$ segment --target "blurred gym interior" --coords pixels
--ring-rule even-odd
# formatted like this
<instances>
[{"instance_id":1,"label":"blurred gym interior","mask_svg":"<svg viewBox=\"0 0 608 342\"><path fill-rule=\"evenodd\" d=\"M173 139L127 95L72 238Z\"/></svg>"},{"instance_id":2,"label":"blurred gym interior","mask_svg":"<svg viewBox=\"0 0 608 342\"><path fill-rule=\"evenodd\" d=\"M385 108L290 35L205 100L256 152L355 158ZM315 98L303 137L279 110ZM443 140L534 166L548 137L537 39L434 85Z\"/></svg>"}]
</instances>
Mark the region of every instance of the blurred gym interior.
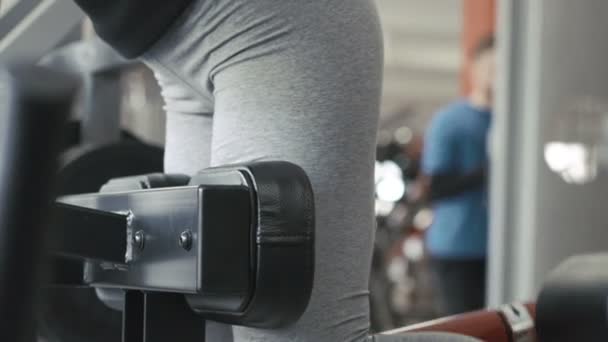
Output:
<instances>
[{"instance_id":1,"label":"blurred gym interior","mask_svg":"<svg viewBox=\"0 0 608 342\"><path fill-rule=\"evenodd\" d=\"M384 33L384 70L375 170L376 227L369 287L371 332L395 336L417 331L457 333L490 342L608 341L608 209L602 208L608 199L608 2L603 0L375 0ZM15 261L25 250L44 246L30 241L54 234L45 229L47 223L30 218L6 219L15 215L44 215L50 205L42 200L64 198L69 206L82 206L126 215L125 208L117 209L105 202L116 191L149 191L162 186L174 191L196 179L146 178L128 184L114 179L163 172L163 147L165 142L165 111L161 90L151 70L138 60L127 60L99 39L90 20L71 0L0 0L0 64L36 65L38 76L55 79L57 87L48 91L55 96L73 96L73 101L49 100L50 94L35 102L41 91L29 89L37 77L30 70L20 82L21 71L9 71L13 76L0 76L0 203L11 203L10 191L33 193L19 197L32 210L0 208L0 284L16 280L28 266ZM421 180L426 176L425 147L434 117L452 103L466 99L474 85L475 49L484 37L494 36L495 79L493 81L490 129L484 144L487 144L487 246L484 254L485 294L479 311L462 312L458 316L446 311L439 294L434 259L426 243L434 226L436 201L420 199ZM126 287L105 278L97 286L32 286L24 304L35 309L27 323L14 325L4 319L28 316L12 289L20 285L0 285L0 336L10 342L12 331L24 326L30 337L22 341L77 342L89 333L102 336L104 331L113 331L101 340L127 342L169 341L156 332L134 337L125 333L126 321L138 318L119 313L129 301L144 300L172 313L174 301L167 304L165 297L117 299L118 293L106 289L127 289L127 298L139 288L131 283ZM33 97L34 105L52 103L55 109L48 112L63 110L67 128L61 129L58 165L50 159L55 152L22 145L29 136L51 145L53 122L45 122L49 136L32 129L27 135L9 133L39 125L26 121L29 105L15 105ZM120 265L91 262L81 251L62 252L76 257L50 267L46 257L40 274L26 277L22 285L47 278L58 269L78 269L83 278L101 276L89 268L109 266L119 273ZM235 187L233 176L238 173L253 182L267 181L266 166L254 164L227 171L223 178L201 174L196 185L228 181ZM267 327L258 317L225 318L219 309L211 314L205 311L218 303L187 299L189 306L207 319L253 327ZM81 212L48 215L48 221L98 222ZM28 235L10 236L9 228L19 223L42 226ZM302 293L277 295L276 302L311 294L306 285L312 275L302 274ZM41 159L22 165L18 172L6 166L21 155ZM182 250L192 243L189 229L178 235ZM11 177L47 175L30 183L22 180L2 184ZM173 329L175 342L191 326L183 322ZM238 193L218 196L238 209ZM174 255L158 255L179 271L180 265ZM63 197L101 191L100 198ZM135 247L146 239L128 231ZM88 233L103 246L102 232ZM262 290L264 283L249 284L249 289ZM40 202L29 199L40 190ZM23 117L23 126L10 121ZM299 173L285 166L285 174ZM161 284L172 284L171 279L160 279ZM73 94L61 82L72 85ZM257 188L250 184L249 190L253 195ZM48 189L40 184L53 181Z\"/></svg>"}]
</instances>

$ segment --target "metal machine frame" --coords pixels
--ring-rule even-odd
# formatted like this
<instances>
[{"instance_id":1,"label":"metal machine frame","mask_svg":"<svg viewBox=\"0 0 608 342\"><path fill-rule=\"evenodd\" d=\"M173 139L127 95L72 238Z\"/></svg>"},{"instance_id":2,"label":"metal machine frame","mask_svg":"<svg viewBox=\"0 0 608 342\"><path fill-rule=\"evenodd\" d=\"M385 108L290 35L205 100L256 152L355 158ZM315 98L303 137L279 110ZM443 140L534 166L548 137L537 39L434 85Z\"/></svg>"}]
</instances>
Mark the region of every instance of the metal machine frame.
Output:
<instances>
[{"instance_id":1,"label":"metal machine frame","mask_svg":"<svg viewBox=\"0 0 608 342\"><path fill-rule=\"evenodd\" d=\"M209 273L215 270L213 264L218 259L225 260L222 264L225 273L250 274L249 262L231 262L225 259L248 260L253 247L251 234L241 232L251 232L253 213L250 205L254 190L246 183L241 183L241 174L230 173L239 184L229 185L198 185L69 196L60 199L55 210L58 214L55 227L51 230L61 237L52 249L54 254L72 259L78 259L86 263L82 285L97 287L166 292L196 295L206 291L206 280L213 276L217 282L222 274ZM241 286L243 291L249 288L250 275L238 280L232 276L227 281L238 281L235 287ZM235 307L226 309L237 309L246 303L234 301ZM56 285L65 285L61 279L55 278ZM230 249L216 247L219 245L230 245Z\"/></svg>"},{"instance_id":2,"label":"metal machine frame","mask_svg":"<svg viewBox=\"0 0 608 342\"><path fill-rule=\"evenodd\" d=\"M150 342L173 341L177 333L182 342L204 342L205 317L255 326L276 326L267 318L243 319L270 290L274 295L292 298L283 304L262 304L264 315L277 315L281 307L295 306L281 315L292 315L305 307L298 303L297 293L306 293L307 284L290 284L285 277L294 277L280 269L293 268L294 272L312 275L312 269L306 270L307 263L292 263L289 254L296 255L296 260L311 260L308 256L312 247L312 236L270 224L272 232L264 232L259 209L263 205L254 170L237 166L200 172L186 184L188 177L162 175L136 176L111 181L98 193L61 197L55 207L55 219L51 230L56 237L49 250L56 256L51 286L93 287L102 301L109 307L123 311L123 342ZM277 255L283 257L284 266L276 266ZM279 219L281 225L291 226L289 219ZM155 182L150 180L161 177L163 181ZM299 245L311 247L300 250ZM299 213L293 222L298 222ZM272 280L263 280L270 275Z\"/></svg>"},{"instance_id":3,"label":"metal machine frame","mask_svg":"<svg viewBox=\"0 0 608 342\"><path fill-rule=\"evenodd\" d=\"M119 141L121 137L120 106L120 81L121 71L135 63L120 56L110 47L96 37L62 46L66 39L75 30L85 17L84 13L73 1L57 0L21 0L0 18L0 63L8 63L28 61L34 64L40 64L56 70L70 74L80 78L82 90L81 111L78 115L81 123L81 136L83 144L94 145L101 145Z\"/></svg>"},{"instance_id":4,"label":"metal machine frame","mask_svg":"<svg viewBox=\"0 0 608 342\"><path fill-rule=\"evenodd\" d=\"M84 14L74 2L61 0L21 0L3 16L0 19L0 62L3 63L27 60L36 62L62 42L84 18Z\"/></svg>"},{"instance_id":5,"label":"metal machine frame","mask_svg":"<svg viewBox=\"0 0 608 342\"><path fill-rule=\"evenodd\" d=\"M251 248L249 236L237 232L248 231L251 224L249 215L233 214L249 212L250 194L246 186L190 186L75 196L62 198L56 208L57 215L55 232L61 232L61 242L52 246L53 253L62 257L56 263L55 270L54 286L88 286L125 290L124 297L121 292L110 293L118 296L123 305L123 342L173 341L178 334L181 342L204 342L204 319L193 312L200 300L204 307L214 306L203 299L198 299L197 295L206 293L209 279L222 282L228 287L240 288L240 292L247 292L252 275L248 262ZM227 301L229 306L217 305L219 310L238 310L246 305L249 298L239 295ZM66 257L83 261L84 268L74 268L60 260ZM213 265L218 260L227 260L219 274ZM129 207L131 211L120 213L123 207ZM231 248L213 248L228 244ZM78 279L83 281L79 284L74 282ZM185 295L193 296L190 301Z\"/></svg>"}]
</instances>

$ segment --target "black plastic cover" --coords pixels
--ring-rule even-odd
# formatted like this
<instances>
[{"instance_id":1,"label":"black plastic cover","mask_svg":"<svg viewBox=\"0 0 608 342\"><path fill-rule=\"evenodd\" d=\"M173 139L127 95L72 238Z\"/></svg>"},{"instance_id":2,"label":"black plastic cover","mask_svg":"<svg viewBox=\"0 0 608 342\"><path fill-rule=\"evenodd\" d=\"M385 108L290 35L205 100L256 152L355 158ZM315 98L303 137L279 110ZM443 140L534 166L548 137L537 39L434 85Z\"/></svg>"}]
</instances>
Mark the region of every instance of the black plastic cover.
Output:
<instances>
[{"instance_id":1,"label":"black plastic cover","mask_svg":"<svg viewBox=\"0 0 608 342\"><path fill-rule=\"evenodd\" d=\"M188 301L193 309L209 319L232 324L268 328L276 328L295 322L303 313L309 302L314 276L314 236L315 218L313 193L311 185L306 174L300 167L287 162L271 161L206 170L193 177L190 184L205 184L223 182L230 178L232 182L248 182L254 190L254 218L251 235L251 259L252 279L250 287L250 299L246 306L236 311L212 310L204 296L187 296ZM239 171L240 177L234 174L235 169Z\"/></svg>"},{"instance_id":2,"label":"black plastic cover","mask_svg":"<svg viewBox=\"0 0 608 342\"><path fill-rule=\"evenodd\" d=\"M537 303L537 320L536 325L540 342L584 341L608 341L608 254L595 254L572 257L563 263L551 273L544 285Z\"/></svg>"}]
</instances>

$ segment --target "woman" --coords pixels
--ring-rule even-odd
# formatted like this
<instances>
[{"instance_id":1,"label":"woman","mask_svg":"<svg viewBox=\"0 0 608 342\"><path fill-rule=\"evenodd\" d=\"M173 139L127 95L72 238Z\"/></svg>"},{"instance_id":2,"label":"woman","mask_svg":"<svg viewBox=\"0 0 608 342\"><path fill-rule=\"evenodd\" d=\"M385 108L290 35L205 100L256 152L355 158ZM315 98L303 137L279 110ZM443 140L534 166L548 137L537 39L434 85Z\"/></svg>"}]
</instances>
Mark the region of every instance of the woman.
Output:
<instances>
[{"instance_id":1,"label":"woman","mask_svg":"<svg viewBox=\"0 0 608 342\"><path fill-rule=\"evenodd\" d=\"M363 341L368 339L369 323L368 283L374 225L373 206L373 170L383 61L380 26L372 0L127 0L117 1L75 0L92 18L99 35L124 55L131 58L139 57L155 72L166 104L167 126L165 172L192 174L206 167L262 159L290 161L302 167L308 173L315 194L317 237L315 283L308 310L296 324L279 330L269 330L233 327L234 341ZM210 327L210 341L230 340L229 333L224 338L217 335L231 327Z\"/></svg>"}]
</instances>

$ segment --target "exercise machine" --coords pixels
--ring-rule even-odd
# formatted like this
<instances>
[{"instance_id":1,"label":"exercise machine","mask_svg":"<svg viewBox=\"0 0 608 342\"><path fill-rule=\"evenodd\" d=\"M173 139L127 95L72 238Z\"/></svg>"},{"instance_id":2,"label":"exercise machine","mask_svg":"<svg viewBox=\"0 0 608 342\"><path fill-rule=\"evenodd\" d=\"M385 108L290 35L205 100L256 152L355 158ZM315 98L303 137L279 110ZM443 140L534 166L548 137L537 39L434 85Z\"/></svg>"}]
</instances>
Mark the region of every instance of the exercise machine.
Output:
<instances>
[{"instance_id":1,"label":"exercise machine","mask_svg":"<svg viewBox=\"0 0 608 342\"><path fill-rule=\"evenodd\" d=\"M172 341L178 336L181 341L204 341L204 319L249 326L270 328L282 326L296 320L306 308L312 287L314 268L314 210L311 186L305 174L298 166L284 162L263 162L205 170L192 177L157 174L117 179L107 183L100 193L62 197L51 206L53 177L56 171L58 146L74 86L66 79L63 86L58 86L59 75L43 68L31 67L6 71L0 80L5 90L0 127L3 131L1 172L0 233L2 248L0 255L0 316L4 325L0 330L0 341L33 341L35 337L35 312L41 302L34 301L46 286L91 287L97 291L98 298L110 308L122 310L121 335L124 342ZM93 340L96 336L81 336L83 340Z\"/></svg>"},{"instance_id":2,"label":"exercise machine","mask_svg":"<svg viewBox=\"0 0 608 342\"><path fill-rule=\"evenodd\" d=\"M77 195L60 198L55 206L56 224L51 230L61 238L50 250L56 255L84 261L80 272L63 274L60 263L52 284L66 286L90 286L96 289L100 300L110 307L123 311L123 342L172 341L178 330L181 341L204 341L204 319L256 327L279 327L297 320L306 307L312 286L314 254L314 211L311 188L303 171L293 164L282 162L263 162L206 170L192 177L156 174L112 180L97 194Z\"/></svg>"}]
</instances>

